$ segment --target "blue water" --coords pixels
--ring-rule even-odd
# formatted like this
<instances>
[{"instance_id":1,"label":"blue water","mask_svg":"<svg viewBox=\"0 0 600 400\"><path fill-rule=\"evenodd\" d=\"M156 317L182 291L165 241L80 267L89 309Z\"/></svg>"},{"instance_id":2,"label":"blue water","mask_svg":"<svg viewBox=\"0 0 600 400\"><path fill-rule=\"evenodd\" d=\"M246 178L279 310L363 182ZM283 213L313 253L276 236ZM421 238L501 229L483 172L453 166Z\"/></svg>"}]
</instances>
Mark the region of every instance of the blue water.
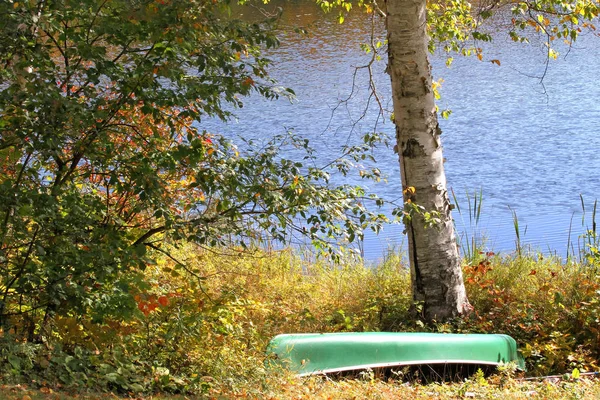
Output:
<instances>
[{"instance_id":1,"label":"blue water","mask_svg":"<svg viewBox=\"0 0 600 400\"><path fill-rule=\"evenodd\" d=\"M597 131L600 118L600 37L584 34L572 49L561 46L559 59L551 61L542 83L539 78L545 70L545 50L541 39L531 36L531 44L514 44L500 29L493 44L485 46L484 61L456 56L450 68L445 67L446 56L440 53L432 57L434 79L443 78L441 109L449 108L453 111L449 120L440 120L448 185L454 190L463 211L467 208L465 192L483 191L483 203L481 219L476 230L489 250L507 253L515 250L514 211L518 217L522 241L532 249L566 255L569 232L576 251L579 235L584 231L580 194L584 198L588 212L600 192L600 136ZM375 128L393 136L394 126L387 118L378 118L378 108L374 102L366 106L369 95L367 74L363 69L357 73L354 90L351 81L356 67L364 64L369 58L358 46L369 39L369 20L364 16L353 14L342 26L309 3L287 2L281 25L282 46L269 54L273 62L271 72L281 85L295 89L297 97L292 103L286 100L267 101L255 95L246 99L244 108L236 111L238 120L225 124L210 120L205 128L230 136L263 139L290 129L310 139L313 146L322 152L323 162L333 157L341 144ZM374 151L379 167L388 177L388 183L375 184L355 178L346 178L350 183L365 184L380 196L395 200L402 195L397 157L390 148L379 148ZM401 225L389 225L379 236L369 235L363 245L366 258L374 259L382 255L389 245L401 245L404 240ZM391 110L389 78L383 71L386 57L374 67L375 79L385 109ZM455 212L454 216L462 239L470 236L468 215ZM290 26L308 25L309 37L291 33ZM383 29L380 23L375 30L383 38ZM501 60L501 66L491 63L491 58ZM351 101L339 103L352 93ZM592 223L589 214L584 225Z\"/></svg>"}]
</instances>

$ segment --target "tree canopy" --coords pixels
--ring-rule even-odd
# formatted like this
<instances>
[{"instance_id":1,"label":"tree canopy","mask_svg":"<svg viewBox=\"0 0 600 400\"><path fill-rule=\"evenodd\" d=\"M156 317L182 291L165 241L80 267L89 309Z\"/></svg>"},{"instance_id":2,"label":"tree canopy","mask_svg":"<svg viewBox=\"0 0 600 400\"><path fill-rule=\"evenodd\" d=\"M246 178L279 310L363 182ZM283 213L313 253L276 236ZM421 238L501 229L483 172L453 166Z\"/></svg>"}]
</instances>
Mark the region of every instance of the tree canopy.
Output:
<instances>
[{"instance_id":1,"label":"tree canopy","mask_svg":"<svg viewBox=\"0 0 600 400\"><path fill-rule=\"evenodd\" d=\"M51 315L90 312L100 319L108 315L125 315L136 308L130 288L137 283L135 272L154 262L155 255L166 252L163 244L190 241L209 248L226 244L243 249L264 239L287 242L301 235L332 256L338 251L330 244L339 239L351 241L362 236L363 228L386 218L365 209L366 192L356 187L330 185L328 170L317 167L308 141L285 132L258 146L246 141L236 148L232 141L202 129L205 118L228 119L242 103L243 97L255 93L270 99L293 95L293 91L277 86L267 73L268 61L261 52L278 44L269 19L251 24L232 17L229 1L107 0L2 1L0 9L0 322L7 328L15 318L26 314L29 322L20 326L32 340ZM354 160L364 158L366 145L346 148L329 167L346 173ZM283 145L301 149L302 160L288 160L277 153Z\"/></svg>"}]
</instances>

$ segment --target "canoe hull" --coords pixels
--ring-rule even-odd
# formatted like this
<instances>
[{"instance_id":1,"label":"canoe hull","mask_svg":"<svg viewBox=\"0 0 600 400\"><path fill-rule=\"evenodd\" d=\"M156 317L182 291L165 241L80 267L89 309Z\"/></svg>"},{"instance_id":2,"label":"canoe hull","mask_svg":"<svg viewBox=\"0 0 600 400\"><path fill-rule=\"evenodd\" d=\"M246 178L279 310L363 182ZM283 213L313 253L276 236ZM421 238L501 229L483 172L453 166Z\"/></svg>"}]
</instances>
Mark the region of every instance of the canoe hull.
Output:
<instances>
[{"instance_id":1,"label":"canoe hull","mask_svg":"<svg viewBox=\"0 0 600 400\"><path fill-rule=\"evenodd\" d=\"M267 350L276 363L302 376L354 370L381 368L409 365L446 364L466 364L499 365L500 363L515 362L520 369L524 369L524 363L518 352L515 340L506 335L486 334L453 334L365 332L360 333L294 334L279 335L272 339Z\"/></svg>"}]
</instances>

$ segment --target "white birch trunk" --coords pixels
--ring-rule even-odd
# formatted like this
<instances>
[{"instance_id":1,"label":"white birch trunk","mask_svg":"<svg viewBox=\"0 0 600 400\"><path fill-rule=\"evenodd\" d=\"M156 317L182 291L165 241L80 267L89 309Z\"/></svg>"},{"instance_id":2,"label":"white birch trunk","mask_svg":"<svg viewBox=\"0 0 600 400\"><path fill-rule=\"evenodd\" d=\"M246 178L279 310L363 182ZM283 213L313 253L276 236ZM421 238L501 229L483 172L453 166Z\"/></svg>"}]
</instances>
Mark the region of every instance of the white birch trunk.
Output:
<instances>
[{"instance_id":1,"label":"white birch trunk","mask_svg":"<svg viewBox=\"0 0 600 400\"><path fill-rule=\"evenodd\" d=\"M467 313L471 308L466 295L446 184L440 139L441 131L439 127L432 88L431 68L428 59L428 38L426 28L426 0L386 0L389 65L388 69L391 77L397 145L403 188L415 187L415 193L405 192L404 201L409 200L431 212L438 212L441 222L427 228L421 215L413 215L405 226L408 237L413 296L415 301L423 304L424 317L430 321L435 320L440 321Z\"/></svg>"}]
</instances>

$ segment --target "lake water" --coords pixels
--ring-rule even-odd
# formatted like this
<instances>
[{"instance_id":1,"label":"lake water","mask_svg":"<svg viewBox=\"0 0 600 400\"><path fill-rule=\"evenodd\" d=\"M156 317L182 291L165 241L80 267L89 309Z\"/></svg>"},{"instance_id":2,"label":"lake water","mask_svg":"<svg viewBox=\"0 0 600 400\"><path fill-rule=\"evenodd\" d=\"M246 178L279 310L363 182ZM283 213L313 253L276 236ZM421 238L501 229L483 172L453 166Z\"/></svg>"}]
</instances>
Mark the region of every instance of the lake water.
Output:
<instances>
[{"instance_id":1,"label":"lake water","mask_svg":"<svg viewBox=\"0 0 600 400\"><path fill-rule=\"evenodd\" d=\"M570 233L576 251L579 234L583 233L580 194L585 199L587 212L586 224L591 224L590 212L594 201L600 194L600 81L600 38L591 34L583 35L571 49L560 48L561 54L557 60L552 60L542 84L538 77L544 72L546 53L542 41L533 36L530 44L514 44L504 32L497 34L493 43L485 46L484 60L456 56L450 68L445 67L446 55L440 54L432 57L434 79L444 79L439 107L453 110L450 119L440 121L448 184L454 191L463 210L467 208L465 193L482 190L483 194L482 214L477 230L485 239L487 249L505 253L515 251L515 234L512 211L517 214L523 242L537 250L565 255ZM363 70L357 73L354 90L351 85L355 66L364 65L368 58L360 49L360 43L369 40L370 25L367 16L354 13L340 26L333 16L326 16L310 2L282 2L284 12L281 23L281 47L269 53L273 63L271 72L281 85L294 89L298 98L292 103L286 100L266 101L255 95L246 99L244 108L236 111L237 121L226 124L210 121L203 127L231 136L239 135L249 138L264 138L293 129L295 133L311 139L312 145L322 152L323 161L333 157L339 145L375 128L393 135L394 127L389 120L377 120L378 109L374 102L366 108L369 93L367 73ZM375 184L355 179L351 183L367 184L368 188L386 199L401 198L401 185L397 157L390 148L375 149L378 166L388 177L388 183ZM364 241L365 258L376 259L391 245L403 245L402 226L390 225L378 236L370 235ZM389 76L384 73L385 58L374 67L375 80L385 108L391 109ZM460 236L469 237L468 215L454 214ZM299 25L307 27L310 35L301 37L290 29ZM375 31L383 38L383 26L379 24ZM351 92L353 96L349 102L339 105ZM500 60L500 66L490 62L491 58Z\"/></svg>"}]
</instances>

